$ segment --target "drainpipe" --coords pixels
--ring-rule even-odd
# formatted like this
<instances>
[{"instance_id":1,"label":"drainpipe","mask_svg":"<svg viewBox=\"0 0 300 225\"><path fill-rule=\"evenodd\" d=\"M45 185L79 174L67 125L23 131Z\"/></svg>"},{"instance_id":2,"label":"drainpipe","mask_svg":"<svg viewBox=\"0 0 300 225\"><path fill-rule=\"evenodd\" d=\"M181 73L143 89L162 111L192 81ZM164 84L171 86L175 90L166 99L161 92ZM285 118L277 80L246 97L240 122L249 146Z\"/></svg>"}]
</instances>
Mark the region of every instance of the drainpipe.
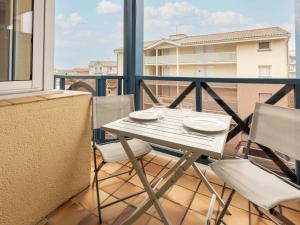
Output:
<instances>
[{"instance_id":1,"label":"drainpipe","mask_svg":"<svg viewBox=\"0 0 300 225\"><path fill-rule=\"evenodd\" d=\"M176 74L178 78L179 76L179 49L177 46L176 51L176 68L177 66L176 70ZM179 83L177 80L177 96L179 96Z\"/></svg>"},{"instance_id":2,"label":"drainpipe","mask_svg":"<svg viewBox=\"0 0 300 225\"><path fill-rule=\"evenodd\" d=\"M156 72L156 78L158 75L158 49L155 49L156 54L155 58ZM156 95L158 98L158 82L156 79Z\"/></svg>"},{"instance_id":3,"label":"drainpipe","mask_svg":"<svg viewBox=\"0 0 300 225\"><path fill-rule=\"evenodd\" d=\"M298 78L299 80L296 85L295 88L295 108L300 109L300 4L300 0L295 0L295 26L296 46L296 70L296 78ZM298 184L300 184L300 161L296 161L296 173L298 180Z\"/></svg>"}]
</instances>

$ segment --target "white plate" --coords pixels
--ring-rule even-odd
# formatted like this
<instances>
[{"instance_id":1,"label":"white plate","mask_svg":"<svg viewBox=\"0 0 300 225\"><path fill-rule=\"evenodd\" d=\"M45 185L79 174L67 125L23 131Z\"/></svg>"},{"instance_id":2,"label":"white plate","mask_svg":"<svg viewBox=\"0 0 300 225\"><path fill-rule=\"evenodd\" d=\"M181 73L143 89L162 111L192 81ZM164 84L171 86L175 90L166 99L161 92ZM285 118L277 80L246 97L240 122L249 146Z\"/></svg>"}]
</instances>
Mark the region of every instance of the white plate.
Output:
<instances>
[{"instance_id":1,"label":"white plate","mask_svg":"<svg viewBox=\"0 0 300 225\"><path fill-rule=\"evenodd\" d=\"M159 116L158 112L152 111L136 111L138 112L133 112L129 114L129 117L133 119L140 120L149 121L153 120L157 120L159 117Z\"/></svg>"},{"instance_id":2,"label":"white plate","mask_svg":"<svg viewBox=\"0 0 300 225\"><path fill-rule=\"evenodd\" d=\"M185 126L194 130L200 131L211 132L217 132L226 130L227 128L226 124L218 120L210 118L204 117L197 117L193 118L188 118L184 119L183 123L184 125Z\"/></svg>"}]
</instances>

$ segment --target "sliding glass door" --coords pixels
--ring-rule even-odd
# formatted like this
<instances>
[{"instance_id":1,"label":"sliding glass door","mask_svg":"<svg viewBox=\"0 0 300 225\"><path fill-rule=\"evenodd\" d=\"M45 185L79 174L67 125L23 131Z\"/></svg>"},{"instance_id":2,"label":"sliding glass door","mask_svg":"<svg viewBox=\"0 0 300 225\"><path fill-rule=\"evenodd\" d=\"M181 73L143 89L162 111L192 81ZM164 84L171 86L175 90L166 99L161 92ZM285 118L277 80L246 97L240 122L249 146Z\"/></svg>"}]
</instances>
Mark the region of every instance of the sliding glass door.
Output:
<instances>
[{"instance_id":1,"label":"sliding glass door","mask_svg":"<svg viewBox=\"0 0 300 225\"><path fill-rule=\"evenodd\" d=\"M4 49L0 53L0 81L21 81L32 80L32 68L33 36L33 0L0 0L0 49Z\"/></svg>"}]
</instances>

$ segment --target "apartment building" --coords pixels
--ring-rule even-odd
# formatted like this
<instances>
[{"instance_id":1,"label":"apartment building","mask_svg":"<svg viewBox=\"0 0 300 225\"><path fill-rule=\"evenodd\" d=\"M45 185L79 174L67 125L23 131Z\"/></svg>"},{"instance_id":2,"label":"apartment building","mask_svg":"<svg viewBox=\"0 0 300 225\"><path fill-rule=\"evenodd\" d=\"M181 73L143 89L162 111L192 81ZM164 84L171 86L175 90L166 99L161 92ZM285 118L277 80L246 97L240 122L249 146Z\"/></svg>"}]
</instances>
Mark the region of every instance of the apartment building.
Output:
<instances>
[{"instance_id":1,"label":"apartment building","mask_svg":"<svg viewBox=\"0 0 300 225\"><path fill-rule=\"evenodd\" d=\"M288 77L288 43L290 35L287 31L279 27L269 27L271 28L256 29L222 33L193 36L182 34L172 35L164 39L145 42L144 49L144 75L161 76L212 77ZM217 93L237 112L242 116L246 116L253 109L255 101L263 102L274 93L281 86L275 85L222 84L218 84L212 86ZM153 92L158 96L161 101L167 104L171 102L185 89L188 84L181 82L158 82L153 81L148 83ZM203 109L207 111L220 113L222 111L218 105L203 91ZM123 49L115 49L118 61L118 74L122 74L123 62ZM191 93L183 104L190 106L195 107L194 99L194 93ZM152 104L150 99L144 94L144 107L148 107ZM285 98L280 104L286 105L289 101Z\"/></svg>"},{"instance_id":2,"label":"apartment building","mask_svg":"<svg viewBox=\"0 0 300 225\"><path fill-rule=\"evenodd\" d=\"M296 77L296 56L295 51L290 51L288 57L288 62L289 76L292 77Z\"/></svg>"},{"instance_id":3,"label":"apartment building","mask_svg":"<svg viewBox=\"0 0 300 225\"><path fill-rule=\"evenodd\" d=\"M115 61L90 61L89 64L89 74L94 75L105 75L116 74L117 72L117 62Z\"/></svg>"}]
</instances>

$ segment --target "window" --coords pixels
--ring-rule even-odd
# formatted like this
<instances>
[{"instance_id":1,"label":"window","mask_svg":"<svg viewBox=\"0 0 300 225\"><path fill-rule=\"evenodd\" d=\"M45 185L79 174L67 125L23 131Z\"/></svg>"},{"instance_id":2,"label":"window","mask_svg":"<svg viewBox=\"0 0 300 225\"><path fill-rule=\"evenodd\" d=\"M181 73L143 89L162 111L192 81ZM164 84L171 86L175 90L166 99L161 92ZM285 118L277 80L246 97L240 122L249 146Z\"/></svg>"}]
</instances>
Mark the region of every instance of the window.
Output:
<instances>
[{"instance_id":1,"label":"window","mask_svg":"<svg viewBox=\"0 0 300 225\"><path fill-rule=\"evenodd\" d=\"M50 64L44 65L44 60L52 58L50 51L48 56L44 55L44 50L52 49L51 41L47 42L47 46L44 46L44 39L51 39L44 36L44 32L50 32L51 26L49 26L45 30L45 4L49 4L42 0L1 0L0 3L0 82L0 95L5 94L28 92L43 90L45 81L44 72L50 70ZM55 15L50 13L47 17L51 14L52 18ZM50 10L51 7L46 7Z\"/></svg>"},{"instance_id":2,"label":"window","mask_svg":"<svg viewBox=\"0 0 300 225\"><path fill-rule=\"evenodd\" d=\"M170 87L166 86L165 86L163 87L162 88L162 96L166 97L170 97L171 96L171 92Z\"/></svg>"},{"instance_id":3,"label":"window","mask_svg":"<svg viewBox=\"0 0 300 225\"><path fill-rule=\"evenodd\" d=\"M258 47L259 50L270 50L271 49L270 46L270 42L259 42Z\"/></svg>"},{"instance_id":4,"label":"window","mask_svg":"<svg viewBox=\"0 0 300 225\"><path fill-rule=\"evenodd\" d=\"M265 66L258 66L258 71L259 77L271 77L271 72L272 66L268 65L263 65Z\"/></svg>"},{"instance_id":5,"label":"window","mask_svg":"<svg viewBox=\"0 0 300 225\"><path fill-rule=\"evenodd\" d=\"M271 93L259 93L259 103L264 103L273 95Z\"/></svg>"}]
</instances>

